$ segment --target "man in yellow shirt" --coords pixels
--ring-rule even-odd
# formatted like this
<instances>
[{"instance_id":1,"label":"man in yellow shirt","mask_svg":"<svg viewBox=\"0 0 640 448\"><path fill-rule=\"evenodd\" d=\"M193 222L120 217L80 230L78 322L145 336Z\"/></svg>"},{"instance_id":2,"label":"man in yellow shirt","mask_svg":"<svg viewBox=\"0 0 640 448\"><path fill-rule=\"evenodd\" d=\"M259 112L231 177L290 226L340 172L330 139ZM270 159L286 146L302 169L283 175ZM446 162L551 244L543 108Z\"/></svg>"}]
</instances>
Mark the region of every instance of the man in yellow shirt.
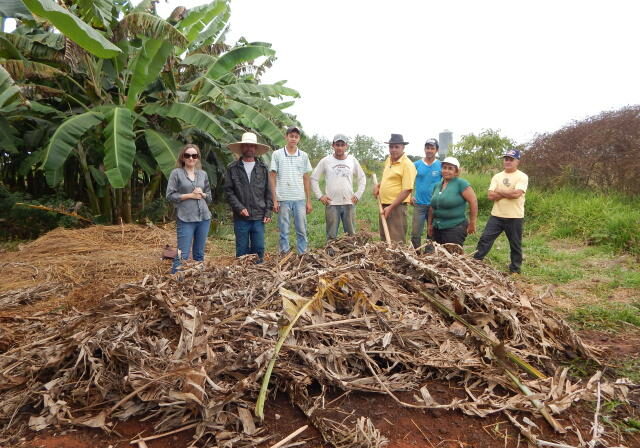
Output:
<instances>
[{"instance_id":1,"label":"man in yellow shirt","mask_svg":"<svg viewBox=\"0 0 640 448\"><path fill-rule=\"evenodd\" d=\"M519 161L521 156L520 150L510 149L503 154L503 171L493 176L488 191L488 199L494 202L490 217L479 240L474 258L481 260L487 255L497 237L504 231L510 244L510 256L511 262L509 266L510 273L520 273L522 261L522 240L524 213L525 195L528 185L528 175L518 170Z\"/></svg>"},{"instance_id":2,"label":"man in yellow shirt","mask_svg":"<svg viewBox=\"0 0 640 448\"><path fill-rule=\"evenodd\" d=\"M390 140L386 143L389 147L389 157L385 160L384 169L381 182L374 186L373 193L375 197L379 195L383 208L384 217L387 221L391 240L405 242L407 229L407 209L417 172L413 163L404 153L404 148L409 142L405 142L401 134L391 134ZM379 224L381 239L385 239L381 216Z\"/></svg>"}]
</instances>

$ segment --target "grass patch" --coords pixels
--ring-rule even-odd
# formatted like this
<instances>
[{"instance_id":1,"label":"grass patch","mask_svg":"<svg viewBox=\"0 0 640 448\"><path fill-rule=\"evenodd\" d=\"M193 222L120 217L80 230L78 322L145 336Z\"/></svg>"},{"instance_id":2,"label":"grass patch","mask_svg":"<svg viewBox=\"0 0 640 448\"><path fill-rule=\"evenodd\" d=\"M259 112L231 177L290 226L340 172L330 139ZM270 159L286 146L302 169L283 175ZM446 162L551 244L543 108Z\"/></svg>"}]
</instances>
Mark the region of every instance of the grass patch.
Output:
<instances>
[{"instance_id":1,"label":"grass patch","mask_svg":"<svg viewBox=\"0 0 640 448\"><path fill-rule=\"evenodd\" d=\"M631 303L610 303L605 305L601 304L584 306L573 310L568 316L570 320L582 328L597 329L618 329L625 323L633 325L640 328L640 302L633 302Z\"/></svg>"}]
</instances>

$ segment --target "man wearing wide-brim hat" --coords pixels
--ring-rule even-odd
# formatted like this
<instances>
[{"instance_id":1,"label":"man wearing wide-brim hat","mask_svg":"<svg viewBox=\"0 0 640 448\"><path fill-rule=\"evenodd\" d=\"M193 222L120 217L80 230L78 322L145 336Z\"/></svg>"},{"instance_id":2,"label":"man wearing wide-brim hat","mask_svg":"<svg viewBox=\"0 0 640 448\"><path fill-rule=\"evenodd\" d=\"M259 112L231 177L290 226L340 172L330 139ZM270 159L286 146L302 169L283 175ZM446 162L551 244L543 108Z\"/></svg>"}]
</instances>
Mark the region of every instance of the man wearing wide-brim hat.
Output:
<instances>
[{"instance_id":1,"label":"man wearing wide-brim hat","mask_svg":"<svg viewBox=\"0 0 640 448\"><path fill-rule=\"evenodd\" d=\"M271 212L273 204L269 181L268 167L258 157L268 152L270 148L266 145L258 143L256 135L248 132L242 135L242 140L228 145L229 149L240 157L229 165L226 171L224 187L224 192L233 212L234 230L236 241L236 256L240 257L248 254L256 254L260 263L263 259L265 247L264 238L264 225L271 221Z\"/></svg>"},{"instance_id":2,"label":"man wearing wide-brim hat","mask_svg":"<svg viewBox=\"0 0 640 448\"><path fill-rule=\"evenodd\" d=\"M383 208L383 214L387 222L391 240L405 242L407 229L407 205L410 201L410 196L413 189L417 172L413 163L404 153L407 143L401 134L391 134L391 137L387 143L389 148L389 156L385 161L381 183L374 187L373 194L380 197ZM381 238L385 239L381 216L379 225Z\"/></svg>"}]
</instances>

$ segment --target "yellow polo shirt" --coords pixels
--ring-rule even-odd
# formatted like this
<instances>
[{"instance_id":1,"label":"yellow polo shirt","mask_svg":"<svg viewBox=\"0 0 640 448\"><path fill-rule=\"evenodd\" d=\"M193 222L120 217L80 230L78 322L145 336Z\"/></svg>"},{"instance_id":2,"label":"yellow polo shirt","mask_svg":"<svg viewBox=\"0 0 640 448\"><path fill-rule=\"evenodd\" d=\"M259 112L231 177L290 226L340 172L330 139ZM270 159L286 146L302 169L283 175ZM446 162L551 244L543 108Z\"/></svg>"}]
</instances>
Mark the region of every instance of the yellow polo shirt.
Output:
<instances>
[{"instance_id":1,"label":"yellow polo shirt","mask_svg":"<svg viewBox=\"0 0 640 448\"><path fill-rule=\"evenodd\" d=\"M390 157L387 157L384 165L384 169L380 186L380 199L383 204L391 204L402 190L413 190L414 183L417 173L417 171L413 163L404 153L397 162L391 163ZM407 203L410 201L410 195L402 202Z\"/></svg>"},{"instance_id":2,"label":"yellow polo shirt","mask_svg":"<svg viewBox=\"0 0 640 448\"><path fill-rule=\"evenodd\" d=\"M521 190L526 193L528 186L528 176L517 169L514 173L507 173L503 171L493 176L489 188L490 191L494 191L504 189L512 191L515 190ZM509 199L505 198L495 201L492 208L491 215L502 218L524 218L525 193L517 199Z\"/></svg>"}]
</instances>

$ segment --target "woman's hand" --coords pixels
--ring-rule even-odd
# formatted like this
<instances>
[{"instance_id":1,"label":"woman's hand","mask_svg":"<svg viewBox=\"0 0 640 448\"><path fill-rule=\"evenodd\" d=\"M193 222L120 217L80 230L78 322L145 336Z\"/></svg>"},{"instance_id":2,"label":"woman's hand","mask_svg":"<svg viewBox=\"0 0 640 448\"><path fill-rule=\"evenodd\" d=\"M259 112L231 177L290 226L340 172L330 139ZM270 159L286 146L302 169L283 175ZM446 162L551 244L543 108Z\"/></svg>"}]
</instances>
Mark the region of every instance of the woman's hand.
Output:
<instances>
[{"instance_id":1,"label":"woman's hand","mask_svg":"<svg viewBox=\"0 0 640 448\"><path fill-rule=\"evenodd\" d=\"M467 228L467 234L474 234L476 231L476 222L474 221L469 221Z\"/></svg>"}]
</instances>

